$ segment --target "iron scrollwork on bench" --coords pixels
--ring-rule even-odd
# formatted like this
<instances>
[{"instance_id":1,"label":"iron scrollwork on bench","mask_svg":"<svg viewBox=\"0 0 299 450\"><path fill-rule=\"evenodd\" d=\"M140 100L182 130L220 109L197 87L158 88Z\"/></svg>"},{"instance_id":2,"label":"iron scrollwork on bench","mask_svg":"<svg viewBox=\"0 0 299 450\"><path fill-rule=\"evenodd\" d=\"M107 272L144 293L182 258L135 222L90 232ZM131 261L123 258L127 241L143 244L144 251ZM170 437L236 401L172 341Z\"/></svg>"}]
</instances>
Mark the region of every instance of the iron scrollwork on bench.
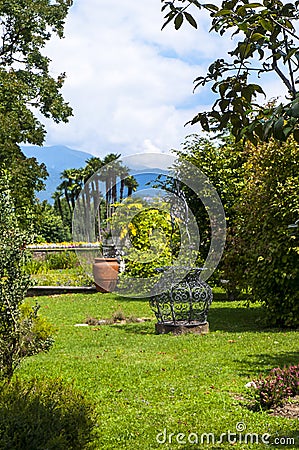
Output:
<instances>
[{"instance_id":1,"label":"iron scrollwork on bench","mask_svg":"<svg viewBox=\"0 0 299 450\"><path fill-rule=\"evenodd\" d=\"M200 278L202 268L192 268L182 277L183 270L187 268L174 267L168 270L168 275L161 278L161 282L165 284L165 290L161 289L159 294L153 295L150 299L150 304L151 308L154 312L159 324L169 325L173 327L179 326L192 327L207 324L207 317L210 306L212 302L212 290L209 285ZM162 268L158 270L164 272L167 268Z\"/></svg>"}]
</instances>

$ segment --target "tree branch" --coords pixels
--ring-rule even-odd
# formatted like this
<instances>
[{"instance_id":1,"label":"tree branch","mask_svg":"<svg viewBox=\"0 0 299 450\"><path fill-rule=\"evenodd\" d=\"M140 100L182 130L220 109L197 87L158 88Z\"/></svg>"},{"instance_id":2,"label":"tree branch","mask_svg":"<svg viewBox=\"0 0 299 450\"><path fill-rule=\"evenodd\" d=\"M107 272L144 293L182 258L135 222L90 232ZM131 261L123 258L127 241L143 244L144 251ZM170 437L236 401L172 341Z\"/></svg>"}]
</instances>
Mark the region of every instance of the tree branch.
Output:
<instances>
[{"instance_id":1,"label":"tree branch","mask_svg":"<svg viewBox=\"0 0 299 450\"><path fill-rule=\"evenodd\" d=\"M293 94L293 91L292 86L289 80L279 68L277 64L277 60L276 60L274 51L272 49L272 58L273 56L272 67L273 69L281 79L286 86L288 88L289 92Z\"/></svg>"}]
</instances>

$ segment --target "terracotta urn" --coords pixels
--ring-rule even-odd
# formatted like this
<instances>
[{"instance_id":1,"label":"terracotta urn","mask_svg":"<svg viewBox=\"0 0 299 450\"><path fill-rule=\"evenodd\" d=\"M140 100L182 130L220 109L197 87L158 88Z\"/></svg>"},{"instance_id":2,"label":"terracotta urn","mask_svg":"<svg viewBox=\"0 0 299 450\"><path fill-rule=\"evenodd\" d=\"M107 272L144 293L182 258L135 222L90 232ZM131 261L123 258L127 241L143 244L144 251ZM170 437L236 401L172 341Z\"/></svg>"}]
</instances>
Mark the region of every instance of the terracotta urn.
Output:
<instances>
[{"instance_id":1,"label":"terracotta urn","mask_svg":"<svg viewBox=\"0 0 299 450\"><path fill-rule=\"evenodd\" d=\"M95 258L93 265L93 276L97 291L103 293L112 292L115 290L117 282L119 269L119 263L117 258Z\"/></svg>"}]
</instances>

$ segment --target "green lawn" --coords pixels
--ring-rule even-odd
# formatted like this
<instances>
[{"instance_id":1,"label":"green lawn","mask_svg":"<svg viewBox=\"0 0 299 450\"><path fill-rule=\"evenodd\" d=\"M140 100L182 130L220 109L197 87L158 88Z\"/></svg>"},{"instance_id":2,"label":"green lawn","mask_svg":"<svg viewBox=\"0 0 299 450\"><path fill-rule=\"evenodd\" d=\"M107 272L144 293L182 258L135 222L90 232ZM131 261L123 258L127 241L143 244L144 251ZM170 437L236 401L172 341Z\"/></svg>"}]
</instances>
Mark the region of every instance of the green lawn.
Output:
<instances>
[{"instance_id":1,"label":"green lawn","mask_svg":"<svg viewBox=\"0 0 299 450\"><path fill-rule=\"evenodd\" d=\"M298 331L262 330L260 323L262 309L258 306L248 309L235 302L214 301L209 315L210 333L204 336L186 335L182 336L154 335L154 318L146 301L121 298L108 294L81 295L81 294L37 298L41 308L41 314L47 317L56 327L55 344L48 354L41 354L24 361L17 375L27 379L34 375L52 377L60 375L91 398L98 413L98 437L96 449L191 449L270 448L262 443L256 444L207 443L199 444L203 433L213 433L216 442L222 433L236 432L236 426L246 426L242 439L246 433L268 434L292 437L298 435L298 421L272 416L265 412L252 412L240 398L247 396L246 383L274 367L299 363ZM81 323L89 316L100 318L110 317L120 307L127 316L152 317L152 322L84 327L75 327L75 323ZM158 444L156 437L159 432L159 440L163 442L165 428L167 433L166 443ZM187 442L178 445L177 439ZM178 433L185 433L185 438L177 435ZM187 441L195 442L199 439L198 446Z\"/></svg>"},{"instance_id":2,"label":"green lawn","mask_svg":"<svg viewBox=\"0 0 299 450\"><path fill-rule=\"evenodd\" d=\"M32 278L34 285L41 286L90 286L94 285L93 281L86 275L81 267L75 267L77 268L61 269L41 271L40 273L32 275Z\"/></svg>"}]
</instances>

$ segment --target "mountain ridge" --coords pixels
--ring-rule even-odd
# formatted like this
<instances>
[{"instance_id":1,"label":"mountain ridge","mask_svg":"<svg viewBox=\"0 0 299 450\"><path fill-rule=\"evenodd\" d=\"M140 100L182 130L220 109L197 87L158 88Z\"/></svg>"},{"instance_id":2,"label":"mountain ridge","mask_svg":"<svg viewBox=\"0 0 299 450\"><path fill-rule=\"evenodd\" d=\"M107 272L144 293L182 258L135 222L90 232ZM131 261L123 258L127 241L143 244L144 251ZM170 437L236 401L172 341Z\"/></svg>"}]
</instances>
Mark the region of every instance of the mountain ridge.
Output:
<instances>
[{"instance_id":1,"label":"mountain ridge","mask_svg":"<svg viewBox=\"0 0 299 450\"><path fill-rule=\"evenodd\" d=\"M58 186L61 182L60 176L65 169L74 168L78 169L85 166L86 160L94 156L94 155L62 145L57 145L53 146L47 146L43 147L33 146L21 146L21 148L26 157L35 157L39 163L45 163L49 176L45 181L46 188L42 191L38 192L37 196L41 201L46 200L50 203L53 204L52 196Z\"/></svg>"}]
</instances>

